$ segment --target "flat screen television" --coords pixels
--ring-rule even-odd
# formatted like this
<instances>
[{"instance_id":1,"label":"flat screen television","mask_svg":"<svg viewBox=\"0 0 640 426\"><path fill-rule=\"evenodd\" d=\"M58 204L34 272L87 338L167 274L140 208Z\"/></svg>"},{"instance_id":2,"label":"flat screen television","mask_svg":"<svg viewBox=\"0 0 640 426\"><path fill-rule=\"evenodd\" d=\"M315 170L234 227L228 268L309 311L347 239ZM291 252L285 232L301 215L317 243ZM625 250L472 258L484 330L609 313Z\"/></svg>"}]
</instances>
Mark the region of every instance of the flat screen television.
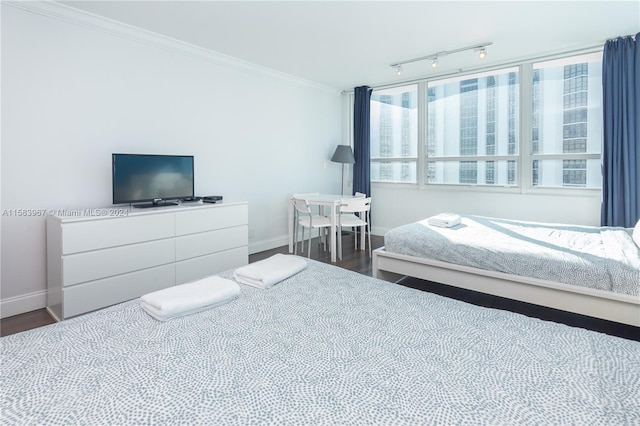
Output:
<instances>
[{"instance_id":1,"label":"flat screen television","mask_svg":"<svg viewBox=\"0 0 640 426\"><path fill-rule=\"evenodd\" d=\"M170 201L189 198L194 196L194 156L178 155L161 155L129 154L113 153L112 158L112 184L113 204L140 203L133 207L150 207L166 205L174 205L178 203Z\"/></svg>"}]
</instances>

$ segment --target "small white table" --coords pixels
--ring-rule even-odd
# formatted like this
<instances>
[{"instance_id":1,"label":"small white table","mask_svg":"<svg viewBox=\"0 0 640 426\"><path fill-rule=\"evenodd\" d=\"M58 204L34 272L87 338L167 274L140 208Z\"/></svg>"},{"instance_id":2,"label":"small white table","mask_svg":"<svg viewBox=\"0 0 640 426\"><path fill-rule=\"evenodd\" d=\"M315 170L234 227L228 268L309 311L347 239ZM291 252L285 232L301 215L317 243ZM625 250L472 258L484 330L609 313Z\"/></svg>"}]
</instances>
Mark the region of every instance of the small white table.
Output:
<instances>
[{"instance_id":1,"label":"small white table","mask_svg":"<svg viewBox=\"0 0 640 426\"><path fill-rule=\"evenodd\" d=\"M330 242L331 260L332 262L336 262L337 258L336 239L337 225L337 208L340 204L342 199L355 197L351 195L329 194L308 194L300 197L301 199L305 199L310 205L317 205L323 207L329 207L330 211L331 230L330 228L331 236ZM289 199L288 218L289 253L293 253L294 235L293 236L294 224L294 207L293 198Z\"/></svg>"}]
</instances>

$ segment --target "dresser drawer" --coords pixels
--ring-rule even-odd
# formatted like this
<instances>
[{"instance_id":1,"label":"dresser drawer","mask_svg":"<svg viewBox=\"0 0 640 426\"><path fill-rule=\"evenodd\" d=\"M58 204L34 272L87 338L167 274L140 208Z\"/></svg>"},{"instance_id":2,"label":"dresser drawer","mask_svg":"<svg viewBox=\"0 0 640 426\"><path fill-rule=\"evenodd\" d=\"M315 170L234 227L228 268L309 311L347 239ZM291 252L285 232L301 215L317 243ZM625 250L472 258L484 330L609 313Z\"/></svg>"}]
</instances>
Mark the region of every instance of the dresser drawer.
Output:
<instances>
[{"instance_id":1,"label":"dresser drawer","mask_svg":"<svg viewBox=\"0 0 640 426\"><path fill-rule=\"evenodd\" d=\"M66 318L139 297L143 294L173 286L175 278L175 268L174 264L159 267L122 275L65 288L63 292L63 317Z\"/></svg>"},{"instance_id":2,"label":"dresser drawer","mask_svg":"<svg viewBox=\"0 0 640 426\"><path fill-rule=\"evenodd\" d=\"M246 204L239 204L237 205L223 205L207 208L194 209L189 211L181 211L176 214L175 236L186 235L243 225L248 224L248 209Z\"/></svg>"},{"instance_id":3,"label":"dresser drawer","mask_svg":"<svg viewBox=\"0 0 640 426\"><path fill-rule=\"evenodd\" d=\"M246 225L235 227L178 237L176 239L176 261L180 261L213 253L242 246L246 246L248 237L248 227Z\"/></svg>"},{"instance_id":4,"label":"dresser drawer","mask_svg":"<svg viewBox=\"0 0 640 426\"><path fill-rule=\"evenodd\" d=\"M173 239L165 239L137 244L63 256L62 261L63 286L69 286L80 283L95 280L152 267L175 262L175 244Z\"/></svg>"},{"instance_id":5,"label":"dresser drawer","mask_svg":"<svg viewBox=\"0 0 640 426\"><path fill-rule=\"evenodd\" d=\"M74 222L65 224L62 230L62 254L69 254L93 250L173 237L175 223L173 214L155 214L135 217L111 218L96 220Z\"/></svg>"}]
</instances>

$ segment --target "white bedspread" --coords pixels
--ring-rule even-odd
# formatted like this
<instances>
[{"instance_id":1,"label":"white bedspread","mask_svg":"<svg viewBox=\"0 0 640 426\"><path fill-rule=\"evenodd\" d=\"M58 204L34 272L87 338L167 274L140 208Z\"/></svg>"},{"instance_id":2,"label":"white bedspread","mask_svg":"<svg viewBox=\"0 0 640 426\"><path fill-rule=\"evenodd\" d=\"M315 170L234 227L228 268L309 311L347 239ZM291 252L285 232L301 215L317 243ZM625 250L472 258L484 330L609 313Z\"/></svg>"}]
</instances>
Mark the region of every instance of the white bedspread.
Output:
<instances>
[{"instance_id":1,"label":"white bedspread","mask_svg":"<svg viewBox=\"0 0 640 426\"><path fill-rule=\"evenodd\" d=\"M267 291L245 286L238 298L219 307L161 323L144 313L136 300L37 329L1 338L0 403L2 425L470 425L640 425L640 343L498 310L484 308L367 277L333 266L310 261L308 268Z\"/></svg>"},{"instance_id":2,"label":"white bedspread","mask_svg":"<svg viewBox=\"0 0 640 426\"><path fill-rule=\"evenodd\" d=\"M640 251L634 243L628 230L624 228L560 225L515 221L477 216L462 216L461 224L450 228L430 227L426 220L394 228L385 234L385 250L389 252L433 259L460 265L495 271L632 295L640 295Z\"/></svg>"}]
</instances>

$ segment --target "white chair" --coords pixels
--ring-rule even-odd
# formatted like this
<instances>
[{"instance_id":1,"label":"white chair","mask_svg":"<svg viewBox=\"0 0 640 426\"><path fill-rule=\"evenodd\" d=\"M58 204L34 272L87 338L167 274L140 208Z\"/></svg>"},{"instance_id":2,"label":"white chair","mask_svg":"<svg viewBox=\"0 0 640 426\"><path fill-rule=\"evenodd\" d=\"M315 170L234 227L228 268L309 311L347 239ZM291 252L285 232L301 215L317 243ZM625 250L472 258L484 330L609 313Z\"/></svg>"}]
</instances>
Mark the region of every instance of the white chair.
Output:
<instances>
[{"instance_id":1,"label":"white chair","mask_svg":"<svg viewBox=\"0 0 640 426\"><path fill-rule=\"evenodd\" d=\"M342 227L350 227L355 229L355 249L358 246L357 241L358 241L357 228L362 227L364 232L367 232L369 244L369 256L371 257L372 253L371 246L370 223L370 213L371 197L366 198L355 198L343 199L340 206L339 225L339 235L341 235ZM340 255L342 258L342 253L340 249ZM364 246L359 248L363 250Z\"/></svg>"},{"instance_id":2,"label":"white chair","mask_svg":"<svg viewBox=\"0 0 640 426\"><path fill-rule=\"evenodd\" d=\"M302 199L294 198L294 210L296 219L294 223L294 235L295 239L294 244L294 254L297 254L298 234L298 227L302 225L302 247L301 252L304 253L305 228L309 228L308 249L308 256L310 259L312 230L315 229L326 229L331 227L331 220L324 216L312 214L311 208L306 200ZM323 245L326 251L326 239Z\"/></svg>"},{"instance_id":3,"label":"white chair","mask_svg":"<svg viewBox=\"0 0 640 426\"><path fill-rule=\"evenodd\" d=\"M310 192L306 193L293 193L293 199L307 199L307 197L311 197L319 195L319 192ZM314 211L314 207L310 204L310 208L313 215L325 215L320 206L316 206L317 208L317 212ZM298 212L294 207L294 228L298 221ZM321 236L321 241L324 242L326 237L324 233ZM297 234L295 234L296 242L297 240Z\"/></svg>"},{"instance_id":4,"label":"white chair","mask_svg":"<svg viewBox=\"0 0 640 426\"><path fill-rule=\"evenodd\" d=\"M360 218L353 213L348 213L340 211L339 212L340 216L346 219L351 220L356 220ZM354 196L357 198L366 198L366 194L360 192L356 192Z\"/></svg>"}]
</instances>

